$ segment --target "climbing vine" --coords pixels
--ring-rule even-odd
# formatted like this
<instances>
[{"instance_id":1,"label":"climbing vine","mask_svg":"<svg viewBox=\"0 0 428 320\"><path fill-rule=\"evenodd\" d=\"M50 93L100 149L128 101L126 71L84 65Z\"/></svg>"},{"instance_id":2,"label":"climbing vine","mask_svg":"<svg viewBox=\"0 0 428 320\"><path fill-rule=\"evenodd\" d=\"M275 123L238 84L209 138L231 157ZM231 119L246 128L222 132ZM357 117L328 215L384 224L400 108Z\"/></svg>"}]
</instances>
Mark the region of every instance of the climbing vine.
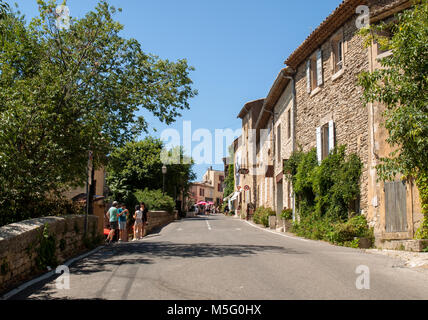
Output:
<instances>
[{"instance_id":1,"label":"climbing vine","mask_svg":"<svg viewBox=\"0 0 428 320\"><path fill-rule=\"evenodd\" d=\"M358 237L372 238L372 231L368 228L366 219L356 213L356 203L359 199L360 193L359 183L362 167L362 162L356 154L346 155L346 145L336 147L319 165L315 148L307 152L297 151L284 164L284 171L286 178L292 182L294 191L296 195L296 206L300 220L293 225L293 231L301 236L314 239L322 239L335 243L354 247L358 245Z\"/></svg>"}]
</instances>

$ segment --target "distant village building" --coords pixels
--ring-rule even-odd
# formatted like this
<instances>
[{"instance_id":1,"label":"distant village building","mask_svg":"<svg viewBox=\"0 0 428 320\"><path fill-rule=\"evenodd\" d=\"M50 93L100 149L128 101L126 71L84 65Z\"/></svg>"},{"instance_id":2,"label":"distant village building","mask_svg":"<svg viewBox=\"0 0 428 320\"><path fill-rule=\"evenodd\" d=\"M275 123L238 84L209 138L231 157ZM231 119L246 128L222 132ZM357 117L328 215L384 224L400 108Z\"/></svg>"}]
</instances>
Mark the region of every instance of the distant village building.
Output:
<instances>
[{"instance_id":1,"label":"distant village building","mask_svg":"<svg viewBox=\"0 0 428 320\"><path fill-rule=\"evenodd\" d=\"M365 107L361 101L362 89L357 82L358 75L363 71L372 71L380 67L378 59L392 53L381 51L375 42L368 48L364 48L363 39L358 35L357 6L368 4L371 24L390 19L397 13L411 6L412 1L396 0L344 0L285 61L287 67L280 71L266 98L246 103L237 116L242 120L242 136L235 148L235 178L238 206L241 218L248 218L256 207L263 206L272 208L279 215L284 208L292 208L294 218L298 214L293 197L293 186L284 178L283 164L300 145L304 152L316 147L318 162L322 161L336 145L347 145L347 153L356 153L364 164L360 184L360 198L353 206L354 211L364 215L375 231L376 245L381 246L385 241L397 239L411 239L423 218L418 192L413 180L387 182L377 181L378 176L375 168L381 157L386 157L392 149L386 142L387 132L382 125L382 105L375 103Z\"/></svg>"}]
</instances>

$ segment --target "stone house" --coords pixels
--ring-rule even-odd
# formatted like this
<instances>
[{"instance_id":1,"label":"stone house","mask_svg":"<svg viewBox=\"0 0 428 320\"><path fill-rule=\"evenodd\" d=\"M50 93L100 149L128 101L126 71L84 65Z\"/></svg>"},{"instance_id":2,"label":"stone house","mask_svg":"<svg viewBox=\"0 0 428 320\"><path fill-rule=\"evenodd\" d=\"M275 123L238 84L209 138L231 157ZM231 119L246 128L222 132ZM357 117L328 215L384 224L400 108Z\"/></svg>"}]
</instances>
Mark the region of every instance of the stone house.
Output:
<instances>
[{"instance_id":1,"label":"stone house","mask_svg":"<svg viewBox=\"0 0 428 320\"><path fill-rule=\"evenodd\" d=\"M203 177L203 182L208 184L212 186L213 188L213 196L211 201L217 206L221 205L223 201L223 185L225 176L223 171L215 170L213 170L211 166L206 172Z\"/></svg>"},{"instance_id":2,"label":"stone house","mask_svg":"<svg viewBox=\"0 0 428 320\"><path fill-rule=\"evenodd\" d=\"M336 145L347 144L347 153L356 153L364 164L360 184L360 199L354 204L354 210L366 216L370 225L374 227L377 245L381 245L386 240L412 238L416 229L422 218L417 189L412 181L378 182L375 166L379 163L379 158L387 155L391 149L386 142L387 133L382 126L382 106L375 104L365 107L361 101L362 89L357 82L357 77L362 71L373 70L379 67L378 58L388 53L379 52L376 44L368 48L364 47L362 38L358 35L356 8L362 4L367 4L370 10L370 23L375 23L387 19L397 12L411 6L411 1L393 0L372 0L368 1L354 0L345 0L339 6L284 62L290 70L295 70L294 77L296 100L295 129L295 143L306 151L316 147L318 160L323 160Z\"/></svg>"},{"instance_id":3,"label":"stone house","mask_svg":"<svg viewBox=\"0 0 428 320\"><path fill-rule=\"evenodd\" d=\"M257 169L256 152L256 129L255 125L263 105L265 99L259 99L257 100L246 103L238 115L238 118L242 119L242 136L238 143L240 149L237 153L236 157L237 161L235 166L236 174L236 179L239 183L236 190L240 192L238 208L240 208L239 213L241 217L248 218L254 211L256 205L257 193L256 187L257 185L257 177L256 173Z\"/></svg>"},{"instance_id":4,"label":"stone house","mask_svg":"<svg viewBox=\"0 0 428 320\"><path fill-rule=\"evenodd\" d=\"M256 124L256 128L258 133L257 146L258 165L263 168L259 173L257 177L257 190L259 190L259 204L274 209L279 217L283 209L293 207L292 192L292 188L291 183L284 179L283 170L284 159L288 159L295 149L294 137L295 101L294 97L293 72L290 68L284 68L278 75L265 100Z\"/></svg>"}]
</instances>

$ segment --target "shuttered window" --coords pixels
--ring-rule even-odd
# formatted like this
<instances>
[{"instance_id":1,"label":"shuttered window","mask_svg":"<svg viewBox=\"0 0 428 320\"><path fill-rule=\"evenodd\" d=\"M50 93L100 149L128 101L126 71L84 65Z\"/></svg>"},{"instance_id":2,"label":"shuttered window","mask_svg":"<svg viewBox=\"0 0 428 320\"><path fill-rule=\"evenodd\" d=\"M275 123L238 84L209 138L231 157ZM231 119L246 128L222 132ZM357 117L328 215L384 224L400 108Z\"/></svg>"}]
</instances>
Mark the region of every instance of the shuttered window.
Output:
<instances>
[{"instance_id":1,"label":"shuttered window","mask_svg":"<svg viewBox=\"0 0 428 320\"><path fill-rule=\"evenodd\" d=\"M406 186L404 182L400 181L396 181L392 182L385 182L384 186L385 194L385 232L406 232L408 229L407 223L407 219L406 192Z\"/></svg>"},{"instance_id":2,"label":"shuttered window","mask_svg":"<svg viewBox=\"0 0 428 320\"><path fill-rule=\"evenodd\" d=\"M307 89L307 92L310 93L315 89L323 84L323 67L322 50L318 50L309 58L306 64Z\"/></svg>"},{"instance_id":3,"label":"shuttered window","mask_svg":"<svg viewBox=\"0 0 428 320\"><path fill-rule=\"evenodd\" d=\"M322 51L320 50L318 50L316 56L316 66L317 82L317 86L319 86L323 84L323 66L322 55Z\"/></svg>"},{"instance_id":4,"label":"shuttered window","mask_svg":"<svg viewBox=\"0 0 428 320\"><path fill-rule=\"evenodd\" d=\"M311 91L311 60L308 60L306 64L306 70L307 86L307 92L310 93Z\"/></svg>"},{"instance_id":5,"label":"shuttered window","mask_svg":"<svg viewBox=\"0 0 428 320\"><path fill-rule=\"evenodd\" d=\"M326 124L322 126L316 128L316 132L317 154L317 158L319 163L328 156L329 153L334 149L335 145L335 132L333 119Z\"/></svg>"}]
</instances>

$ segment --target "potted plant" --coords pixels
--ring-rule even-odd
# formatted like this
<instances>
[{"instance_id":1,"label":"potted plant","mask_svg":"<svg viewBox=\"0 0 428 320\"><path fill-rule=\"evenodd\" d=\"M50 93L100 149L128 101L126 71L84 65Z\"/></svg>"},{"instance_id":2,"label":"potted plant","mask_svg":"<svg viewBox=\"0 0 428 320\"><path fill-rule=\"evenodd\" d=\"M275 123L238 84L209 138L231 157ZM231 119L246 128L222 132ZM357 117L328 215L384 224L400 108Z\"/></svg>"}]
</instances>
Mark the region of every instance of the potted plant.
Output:
<instances>
[{"instance_id":1,"label":"potted plant","mask_svg":"<svg viewBox=\"0 0 428 320\"><path fill-rule=\"evenodd\" d=\"M281 216L281 218L283 226L283 231L286 232L290 230L292 225L292 209L288 209L284 208L282 211Z\"/></svg>"}]
</instances>

